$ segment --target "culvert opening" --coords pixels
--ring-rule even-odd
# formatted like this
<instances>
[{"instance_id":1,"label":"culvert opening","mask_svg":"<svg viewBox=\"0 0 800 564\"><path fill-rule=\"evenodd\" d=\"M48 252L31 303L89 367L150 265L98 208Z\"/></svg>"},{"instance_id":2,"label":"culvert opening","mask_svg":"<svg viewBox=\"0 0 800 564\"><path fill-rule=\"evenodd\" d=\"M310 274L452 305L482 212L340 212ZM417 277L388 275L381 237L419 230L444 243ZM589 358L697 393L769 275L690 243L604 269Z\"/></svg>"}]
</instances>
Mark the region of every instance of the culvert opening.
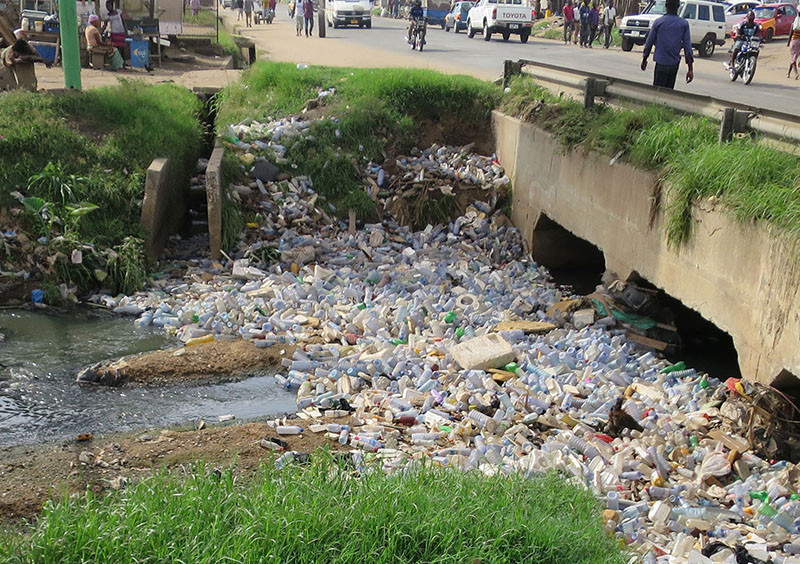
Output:
<instances>
[{"instance_id":1,"label":"culvert opening","mask_svg":"<svg viewBox=\"0 0 800 564\"><path fill-rule=\"evenodd\" d=\"M795 407L800 408L800 378L784 368L773 381L771 385L785 396L790 401L794 404ZM800 409L794 413L794 420L800 420Z\"/></svg>"},{"instance_id":2,"label":"culvert opening","mask_svg":"<svg viewBox=\"0 0 800 564\"><path fill-rule=\"evenodd\" d=\"M730 377L741 378L741 373L738 362L738 356L732 337L696 311L688 307L677 299L657 288L634 271L627 280L642 289L651 292L652 297L648 309L639 313L652 318L665 326L664 331L669 332L668 326L672 326L677 334L677 346L668 348L664 355L673 362L683 360L688 366L707 373L723 381Z\"/></svg>"},{"instance_id":3,"label":"culvert opening","mask_svg":"<svg viewBox=\"0 0 800 564\"><path fill-rule=\"evenodd\" d=\"M557 284L571 286L578 294L589 294L600 284L602 275L605 270L605 260L602 251L590 242L575 235L544 214L541 214L534 229L532 253L535 261L548 268Z\"/></svg>"}]
</instances>

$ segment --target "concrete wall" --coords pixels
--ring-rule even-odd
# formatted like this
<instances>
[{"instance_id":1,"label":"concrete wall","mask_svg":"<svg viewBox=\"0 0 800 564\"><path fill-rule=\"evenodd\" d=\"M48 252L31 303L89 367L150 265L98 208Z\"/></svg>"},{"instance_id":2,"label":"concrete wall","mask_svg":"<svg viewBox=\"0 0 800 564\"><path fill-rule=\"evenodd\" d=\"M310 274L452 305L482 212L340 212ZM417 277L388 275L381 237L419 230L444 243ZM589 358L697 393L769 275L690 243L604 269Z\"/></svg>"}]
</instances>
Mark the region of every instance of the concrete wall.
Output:
<instances>
[{"instance_id":1,"label":"concrete wall","mask_svg":"<svg viewBox=\"0 0 800 564\"><path fill-rule=\"evenodd\" d=\"M743 376L763 382L772 382L784 369L800 377L800 275L798 246L771 236L762 226L737 224L723 209L708 202L695 206L694 228L690 242L678 250L668 248L664 231L664 208L656 174L619 162L612 165L608 156L576 150L566 152L554 137L534 125L494 112L493 122L498 158L512 179L513 193L512 220L531 244L538 218L543 213L574 234L591 242L604 252L607 267L624 279L634 269L652 283L696 311L732 336Z\"/></svg>"},{"instance_id":2,"label":"concrete wall","mask_svg":"<svg viewBox=\"0 0 800 564\"><path fill-rule=\"evenodd\" d=\"M167 159L159 158L153 161L147 171L144 197L142 205L141 222L146 234L145 249L151 258L157 258L170 235L179 232L185 211L184 191L187 183L180 166L176 166Z\"/></svg>"}]
</instances>

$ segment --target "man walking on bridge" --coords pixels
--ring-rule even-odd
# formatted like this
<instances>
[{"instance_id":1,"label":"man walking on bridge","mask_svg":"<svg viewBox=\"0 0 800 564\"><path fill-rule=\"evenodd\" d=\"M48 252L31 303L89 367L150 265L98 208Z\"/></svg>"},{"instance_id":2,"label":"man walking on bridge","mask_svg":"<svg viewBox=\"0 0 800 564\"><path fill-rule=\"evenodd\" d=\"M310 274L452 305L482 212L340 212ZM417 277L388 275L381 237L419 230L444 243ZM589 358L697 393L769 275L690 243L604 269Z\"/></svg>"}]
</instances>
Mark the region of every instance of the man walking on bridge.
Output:
<instances>
[{"instance_id":1,"label":"man walking on bridge","mask_svg":"<svg viewBox=\"0 0 800 564\"><path fill-rule=\"evenodd\" d=\"M674 89L677 74L680 62L680 52L683 48L688 69L685 82L690 83L693 79L693 58L690 31L688 23L685 19L678 16L677 12L680 5L680 0L666 0L666 13L654 22L646 40L641 67L642 71L646 70L648 59L651 50L655 45L655 65L653 85Z\"/></svg>"}]
</instances>

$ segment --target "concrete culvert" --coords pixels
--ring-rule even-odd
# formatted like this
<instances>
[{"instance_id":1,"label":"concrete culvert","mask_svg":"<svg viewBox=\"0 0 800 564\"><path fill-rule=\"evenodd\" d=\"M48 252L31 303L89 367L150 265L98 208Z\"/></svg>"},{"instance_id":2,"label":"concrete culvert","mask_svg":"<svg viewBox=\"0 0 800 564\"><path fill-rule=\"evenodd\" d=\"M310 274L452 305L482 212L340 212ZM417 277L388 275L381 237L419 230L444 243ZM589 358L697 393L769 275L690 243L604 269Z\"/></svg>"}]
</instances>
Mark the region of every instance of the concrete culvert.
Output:
<instances>
[{"instance_id":1,"label":"concrete culvert","mask_svg":"<svg viewBox=\"0 0 800 564\"><path fill-rule=\"evenodd\" d=\"M548 268L555 281L561 284L572 286L577 293L590 294L601 281L601 277L605 269L605 259L601 250L589 242L575 235L544 214L541 214L534 228L532 250L534 260Z\"/></svg>"}]
</instances>

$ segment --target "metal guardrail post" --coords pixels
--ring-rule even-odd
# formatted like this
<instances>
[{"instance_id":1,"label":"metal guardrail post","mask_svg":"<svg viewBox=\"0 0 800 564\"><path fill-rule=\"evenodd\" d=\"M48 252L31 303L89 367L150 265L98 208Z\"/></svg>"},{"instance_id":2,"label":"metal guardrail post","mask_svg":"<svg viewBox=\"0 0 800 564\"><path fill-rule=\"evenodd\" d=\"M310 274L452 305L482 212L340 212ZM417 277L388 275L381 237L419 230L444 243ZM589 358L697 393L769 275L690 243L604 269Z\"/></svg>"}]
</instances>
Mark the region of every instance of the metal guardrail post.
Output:
<instances>
[{"instance_id":1,"label":"metal guardrail post","mask_svg":"<svg viewBox=\"0 0 800 564\"><path fill-rule=\"evenodd\" d=\"M595 85L596 79L593 77L587 77L585 81L584 88L584 99L583 103L584 109L590 109L594 106L595 94Z\"/></svg>"},{"instance_id":2,"label":"metal guardrail post","mask_svg":"<svg viewBox=\"0 0 800 564\"><path fill-rule=\"evenodd\" d=\"M719 143L724 143L732 140L734 131L734 119L736 110L733 108L725 108L724 110L722 119L720 124L719 137Z\"/></svg>"}]
</instances>

